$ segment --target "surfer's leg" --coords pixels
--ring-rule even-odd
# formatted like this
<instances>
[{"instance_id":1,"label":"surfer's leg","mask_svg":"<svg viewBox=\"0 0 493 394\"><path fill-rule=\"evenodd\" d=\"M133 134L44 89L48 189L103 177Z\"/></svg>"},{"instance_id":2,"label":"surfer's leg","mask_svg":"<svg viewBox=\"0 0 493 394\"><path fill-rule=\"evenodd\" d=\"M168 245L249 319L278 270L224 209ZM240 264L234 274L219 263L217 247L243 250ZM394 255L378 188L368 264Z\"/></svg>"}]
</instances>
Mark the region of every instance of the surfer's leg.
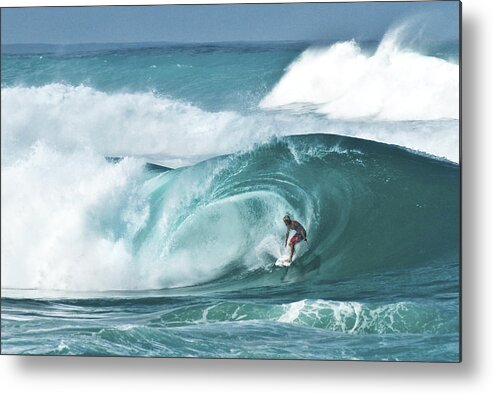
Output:
<instances>
[{"instance_id":1,"label":"surfer's leg","mask_svg":"<svg viewBox=\"0 0 493 394\"><path fill-rule=\"evenodd\" d=\"M292 262L292 260L295 250L295 244L299 242L300 242L300 238L298 234L295 234L291 239L289 243L290 249L290 256L289 261Z\"/></svg>"},{"instance_id":2,"label":"surfer's leg","mask_svg":"<svg viewBox=\"0 0 493 394\"><path fill-rule=\"evenodd\" d=\"M294 246L296 243L297 237L296 233L290 240L289 243L290 249L290 253L289 262L292 262L292 260L294 252Z\"/></svg>"},{"instance_id":3,"label":"surfer's leg","mask_svg":"<svg viewBox=\"0 0 493 394\"><path fill-rule=\"evenodd\" d=\"M294 242L290 242L289 244L290 246L290 253L289 262L292 262L293 255L295 250L295 244Z\"/></svg>"}]
</instances>

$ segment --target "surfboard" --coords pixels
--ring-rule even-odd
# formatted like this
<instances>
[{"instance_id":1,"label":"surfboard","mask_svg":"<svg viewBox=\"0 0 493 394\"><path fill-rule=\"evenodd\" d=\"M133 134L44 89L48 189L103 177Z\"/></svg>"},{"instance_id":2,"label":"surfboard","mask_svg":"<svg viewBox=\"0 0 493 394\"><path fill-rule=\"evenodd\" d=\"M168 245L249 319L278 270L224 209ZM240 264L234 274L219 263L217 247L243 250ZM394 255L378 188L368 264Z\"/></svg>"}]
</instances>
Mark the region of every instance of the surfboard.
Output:
<instances>
[{"instance_id":1,"label":"surfboard","mask_svg":"<svg viewBox=\"0 0 493 394\"><path fill-rule=\"evenodd\" d=\"M288 267L290 266L292 262L289 261L289 255L286 255L279 257L275 263L275 266L282 267Z\"/></svg>"}]
</instances>

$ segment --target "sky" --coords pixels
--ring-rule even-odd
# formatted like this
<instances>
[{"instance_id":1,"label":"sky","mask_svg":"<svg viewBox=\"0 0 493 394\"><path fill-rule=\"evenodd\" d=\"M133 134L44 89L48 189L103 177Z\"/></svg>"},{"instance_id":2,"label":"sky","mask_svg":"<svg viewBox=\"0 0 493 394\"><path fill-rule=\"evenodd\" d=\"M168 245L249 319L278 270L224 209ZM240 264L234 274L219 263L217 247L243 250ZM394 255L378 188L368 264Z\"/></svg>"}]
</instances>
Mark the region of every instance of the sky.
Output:
<instances>
[{"instance_id":1,"label":"sky","mask_svg":"<svg viewBox=\"0 0 493 394\"><path fill-rule=\"evenodd\" d=\"M459 3L455 1L431 1L427 2L378 2L356 3L281 4L180 5L152 6L47 7L25 8L1 8L1 44L35 43L56 44L97 43L162 42L178 42L281 41L297 40L304 41L353 39L362 40L379 40L391 26L408 19L421 19L428 38L440 40L457 39L459 34Z\"/></svg>"}]
</instances>

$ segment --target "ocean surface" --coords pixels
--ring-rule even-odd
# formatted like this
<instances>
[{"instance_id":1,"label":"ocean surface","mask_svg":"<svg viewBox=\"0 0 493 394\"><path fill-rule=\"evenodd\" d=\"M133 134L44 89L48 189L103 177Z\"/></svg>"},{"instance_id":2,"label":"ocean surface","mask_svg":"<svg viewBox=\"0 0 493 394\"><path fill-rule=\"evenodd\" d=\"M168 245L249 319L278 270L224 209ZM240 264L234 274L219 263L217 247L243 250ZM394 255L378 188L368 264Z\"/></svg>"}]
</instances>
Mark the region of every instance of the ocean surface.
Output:
<instances>
[{"instance_id":1,"label":"ocean surface","mask_svg":"<svg viewBox=\"0 0 493 394\"><path fill-rule=\"evenodd\" d=\"M404 32L397 28L388 32L380 42L160 44L90 46L2 46L1 201L1 349L3 354L32 354L345 360L460 361L460 246L459 87L458 42L406 43ZM285 213L304 224L310 242L299 245L291 268L275 268L274 263L283 251Z\"/></svg>"}]
</instances>

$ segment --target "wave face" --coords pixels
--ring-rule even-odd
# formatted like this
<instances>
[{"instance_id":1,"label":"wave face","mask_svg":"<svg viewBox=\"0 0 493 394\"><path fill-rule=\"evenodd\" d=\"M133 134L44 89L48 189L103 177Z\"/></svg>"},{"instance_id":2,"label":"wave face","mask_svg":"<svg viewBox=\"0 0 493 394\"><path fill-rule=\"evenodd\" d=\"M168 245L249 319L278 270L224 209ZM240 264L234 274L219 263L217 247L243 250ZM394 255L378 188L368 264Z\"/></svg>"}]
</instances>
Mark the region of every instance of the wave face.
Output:
<instances>
[{"instance_id":1,"label":"wave face","mask_svg":"<svg viewBox=\"0 0 493 394\"><path fill-rule=\"evenodd\" d=\"M67 167L60 161L65 159L44 148L39 148L22 164L5 170L3 176L6 193L2 194L2 205L7 208L2 220L4 224L15 222L16 226L3 239L8 248L2 248L4 286L10 287L85 290L152 289L195 285L211 281L225 281L234 286L280 282L280 273L268 272L278 255L284 230L281 218L288 212L307 227L311 253L299 256L300 274L292 280L333 278L450 260L458 257L458 166L414 155L399 148L339 136L313 135L286 138L259 146L247 152L214 158L191 166L155 175L147 172L141 161L126 159L116 164L76 155L70 162L82 164L77 167Z\"/></svg>"},{"instance_id":2,"label":"wave face","mask_svg":"<svg viewBox=\"0 0 493 394\"><path fill-rule=\"evenodd\" d=\"M374 53L367 53L354 41L337 43L327 48L308 48L289 67L286 73L272 90L259 104L264 108L268 108L313 106L316 111L334 119L414 120L459 119L459 67L456 63L430 56L423 55L400 45L405 29L404 25L387 33Z\"/></svg>"}]
</instances>

